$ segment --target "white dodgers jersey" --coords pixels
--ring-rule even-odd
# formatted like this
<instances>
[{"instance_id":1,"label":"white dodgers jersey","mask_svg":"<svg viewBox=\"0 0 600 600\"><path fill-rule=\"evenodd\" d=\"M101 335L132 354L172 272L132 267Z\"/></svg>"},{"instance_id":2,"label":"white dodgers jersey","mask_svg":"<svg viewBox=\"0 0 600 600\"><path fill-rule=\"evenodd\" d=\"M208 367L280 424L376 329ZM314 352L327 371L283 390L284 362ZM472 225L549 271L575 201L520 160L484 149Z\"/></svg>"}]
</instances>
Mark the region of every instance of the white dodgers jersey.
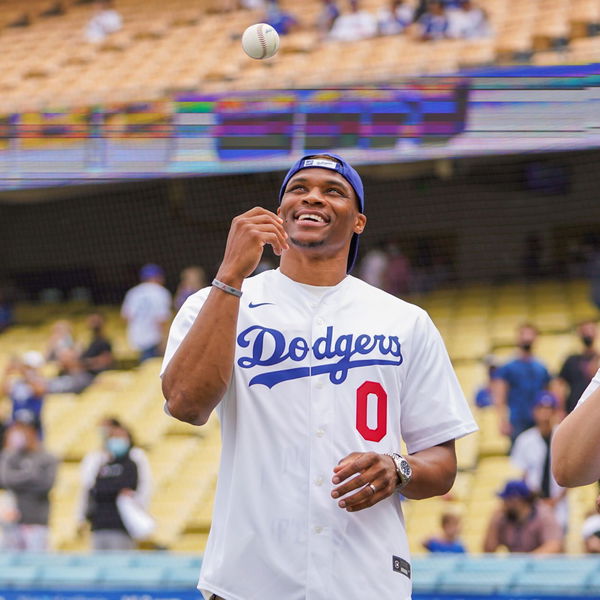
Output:
<instances>
[{"instance_id":1,"label":"white dodgers jersey","mask_svg":"<svg viewBox=\"0 0 600 600\"><path fill-rule=\"evenodd\" d=\"M353 514L341 509L331 496L334 465L351 452L399 452L403 440L410 454L465 435L477 429L448 358L442 339L425 311L349 276L334 287L316 287L297 283L275 269L245 280L240 304L233 378L218 408L222 437L222 455L211 530L198 585L208 598L212 592L228 600L403 600L411 596L410 556L399 494ZM210 287L189 298L172 324L164 365L168 362L190 328L208 294Z\"/></svg>"}]
</instances>

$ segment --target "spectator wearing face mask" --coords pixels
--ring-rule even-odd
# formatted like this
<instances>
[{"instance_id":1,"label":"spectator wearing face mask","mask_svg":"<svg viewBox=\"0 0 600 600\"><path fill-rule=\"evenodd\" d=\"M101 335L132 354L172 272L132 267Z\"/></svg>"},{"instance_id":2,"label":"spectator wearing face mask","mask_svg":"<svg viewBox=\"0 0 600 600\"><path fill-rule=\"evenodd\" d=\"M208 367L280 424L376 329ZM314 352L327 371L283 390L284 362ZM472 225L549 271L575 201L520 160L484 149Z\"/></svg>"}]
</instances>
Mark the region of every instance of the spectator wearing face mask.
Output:
<instances>
[{"instance_id":1,"label":"spectator wearing face mask","mask_svg":"<svg viewBox=\"0 0 600 600\"><path fill-rule=\"evenodd\" d=\"M512 443L520 433L535 425L533 414L533 407L540 391L547 388L551 378L546 366L533 354L533 346L538 334L537 329L532 325L527 323L518 327L517 340L518 351L515 358L497 369L494 374L491 386L493 401L498 410L501 434L510 436Z\"/></svg>"},{"instance_id":2,"label":"spectator wearing face mask","mask_svg":"<svg viewBox=\"0 0 600 600\"><path fill-rule=\"evenodd\" d=\"M46 551L48 546L49 493L55 483L58 459L44 449L38 437L35 423L30 420L16 421L10 425L5 435L5 446L0 455L0 486L11 492L15 496L18 515L16 526L11 529L4 543L4 549L19 551Z\"/></svg>"},{"instance_id":3,"label":"spectator wearing face mask","mask_svg":"<svg viewBox=\"0 0 600 600\"><path fill-rule=\"evenodd\" d=\"M129 430L116 419L106 418L100 423L99 432L103 442L103 450L85 455L81 467L82 490L77 515L81 530L84 526L86 520L91 524L93 550L126 550L133 549L135 544L124 525L117 506L117 499L120 494L131 495L142 508L148 507L152 490L152 479L149 463L145 452L140 448L135 447Z\"/></svg>"},{"instance_id":4,"label":"spectator wearing face mask","mask_svg":"<svg viewBox=\"0 0 600 600\"><path fill-rule=\"evenodd\" d=\"M565 412L569 414L575 407L579 399L588 386L600 366L600 355L594 346L597 335L597 324L592 321L587 321L580 324L577 332L583 347L581 352L569 356L562 365L557 379Z\"/></svg>"}]
</instances>

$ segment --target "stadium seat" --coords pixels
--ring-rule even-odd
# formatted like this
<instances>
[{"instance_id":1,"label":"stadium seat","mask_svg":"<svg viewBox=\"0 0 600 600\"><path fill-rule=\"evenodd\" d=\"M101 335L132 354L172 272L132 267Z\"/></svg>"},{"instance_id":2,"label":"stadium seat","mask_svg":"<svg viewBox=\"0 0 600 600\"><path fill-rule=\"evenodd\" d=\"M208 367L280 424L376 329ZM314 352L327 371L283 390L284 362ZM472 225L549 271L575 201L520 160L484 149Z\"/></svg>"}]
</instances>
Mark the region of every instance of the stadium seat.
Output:
<instances>
[{"instance_id":1,"label":"stadium seat","mask_svg":"<svg viewBox=\"0 0 600 600\"><path fill-rule=\"evenodd\" d=\"M95 587L102 579L103 569L103 565L100 563L96 565L63 565L51 564L41 567L38 578L38 583L42 586L55 587L61 589L72 587Z\"/></svg>"},{"instance_id":2,"label":"stadium seat","mask_svg":"<svg viewBox=\"0 0 600 600\"><path fill-rule=\"evenodd\" d=\"M506 592L510 589L511 584L516 576L514 572L498 570L485 571L481 572L475 571L462 570L458 571L446 572L441 575L437 588L438 592L451 594L464 593L487 595L496 594Z\"/></svg>"},{"instance_id":3,"label":"stadium seat","mask_svg":"<svg viewBox=\"0 0 600 600\"><path fill-rule=\"evenodd\" d=\"M577 571L569 571L563 560L562 566L557 570L546 572L532 571L528 571L516 574L511 591L514 594L521 594L525 595L534 594L550 594L560 597L580 595L584 594L586 589L589 573L582 573Z\"/></svg>"},{"instance_id":4,"label":"stadium seat","mask_svg":"<svg viewBox=\"0 0 600 600\"><path fill-rule=\"evenodd\" d=\"M144 566L121 568L115 566L110 568L106 568L104 572L103 584L110 587L121 586L125 587L132 586L143 589L156 587L161 585L166 581L168 569L153 565L148 567Z\"/></svg>"},{"instance_id":5,"label":"stadium seat","mask_svg":"<svg viewBox=\"0 0 600 600\"><path fill-rule=\"evenodd\" d=\"M0 571L0 588L15 588L20 589L37 584L39 573L42 567L35 565L12 565L11 567Z\"/></svg>"}]
</instances>

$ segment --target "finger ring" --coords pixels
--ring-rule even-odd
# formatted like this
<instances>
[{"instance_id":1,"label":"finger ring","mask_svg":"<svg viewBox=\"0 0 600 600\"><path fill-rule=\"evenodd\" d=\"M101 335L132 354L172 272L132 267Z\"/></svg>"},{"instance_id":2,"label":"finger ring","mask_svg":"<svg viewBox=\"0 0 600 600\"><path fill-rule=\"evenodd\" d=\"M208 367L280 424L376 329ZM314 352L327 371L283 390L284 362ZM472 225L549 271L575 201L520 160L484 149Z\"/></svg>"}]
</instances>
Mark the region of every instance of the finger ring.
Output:
<instances>
[{"instance_id":1,"label":"finger ring","mask_svg":"<svg viewBox=\"0 0 600 600\"><path fill-rule=\"evenodd\" d=\"M375 486L371 483L367 486L373 491L373 494L376 494L377 490Z\"/></svg>"}]
</instances>

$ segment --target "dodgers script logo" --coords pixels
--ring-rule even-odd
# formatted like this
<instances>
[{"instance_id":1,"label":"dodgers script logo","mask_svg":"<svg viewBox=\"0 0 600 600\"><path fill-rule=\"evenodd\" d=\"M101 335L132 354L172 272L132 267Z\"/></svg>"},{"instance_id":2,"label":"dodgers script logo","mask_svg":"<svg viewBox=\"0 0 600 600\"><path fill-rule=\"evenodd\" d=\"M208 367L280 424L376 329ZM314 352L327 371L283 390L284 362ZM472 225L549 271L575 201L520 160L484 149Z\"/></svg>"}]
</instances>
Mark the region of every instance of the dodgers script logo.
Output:
<instances>
[{"instance_id":1,"label":"dodgers script logo","mask_svg":"<svg viewBox=\"0 0 600 600\"><path fill-rule=\"evenodd\" d=\"M375 365L399 366L403 361L400 342L397 336L355 334L346 334L334 337L333 327L328 327L325 336L317 338L311 346L303 337L296 337L288 341L282 332L271 328L256 325L248 328L239 334L237 340L239 347L249 349L249 355L239 358L237 362L241 368L248 369L257 366L274 367L288 360L299 362L303 361L311 351L314 358L324 363L311 367L307 366L265 371L255 376L250 380L249 385L262 384L270 388L281 382L326 373L333 384L340 384L345 381L350 369ZM379 357L361 358L372 354L379 354Z\"/></svg>"}]
</instances>

